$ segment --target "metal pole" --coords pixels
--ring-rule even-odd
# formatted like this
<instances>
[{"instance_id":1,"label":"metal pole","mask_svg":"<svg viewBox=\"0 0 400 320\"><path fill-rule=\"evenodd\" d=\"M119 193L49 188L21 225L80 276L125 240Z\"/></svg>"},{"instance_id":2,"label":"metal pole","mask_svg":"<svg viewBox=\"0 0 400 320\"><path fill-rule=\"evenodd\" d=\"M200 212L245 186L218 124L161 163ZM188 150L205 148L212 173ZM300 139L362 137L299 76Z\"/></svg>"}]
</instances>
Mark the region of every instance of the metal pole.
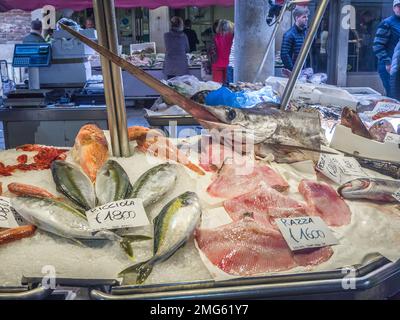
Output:
<instances>
[{"instance_id":1,"label":"metal pole","mask_svg":"<svg viewBox=\"0 0 400 320\"><path fill-rule=\"evenodd\" d=\"M127 127L125 105L122 83L121 70L119 67L113 65L110 61L101 56L101 61L105 94L106 102L107 106L108 122L110 133L113 155L117 157L126 157L130 156L127 132ZM113 0L93 0L93 4L96 22L96 27L99 44L109 49L116 54L118 54L118 45L116 29L114 2Z\"/></svg>"},{"instance_id":2,"label":"metal pole","mask_svg":"<svg viewBox=\"0 0 400 320\"><path fill-rule=\"evenodd\" d=\"M289 79L282 97L281 108L286 109L291 99L297 81L304 64L311 48L314 39L324 14L329 3L329 0L322 0L316 12L312 22L311 26L304 43L301 52L300 52L291 75Z\"/></svg>"},{"instance_id":3,"label":"metal pole","mask_svg":"<svg viewBox=\"0 0 400 320\"><path fill-rule=\"evenodd\" d=\"M126 111L121 68L111 62L112 82L114 95L116 116L118 135L121 157L129 157L130 155L128 136ZM108 41L111 51L118 54L118 39L116 23L115 9L114 0L103 0L103 4L105 13Z\"/></svg>"},{"instance_id":4,"label":"metal pole","mask_svg":"<svg viewBox=\"0 0 400 320\"><path fill-rule=\"evenodd\" d=\"M267 48L262 61L259 67L256 75L253 82L256 82L259 78L265 64L271 48L273 43L275 40L276 34L282 21L283 21L284 14L285 14L288 8L290 1L286 1L284 5L281 10L280 14L275 24L275 26L268 43Z\"/></svg>"}]
</instances>

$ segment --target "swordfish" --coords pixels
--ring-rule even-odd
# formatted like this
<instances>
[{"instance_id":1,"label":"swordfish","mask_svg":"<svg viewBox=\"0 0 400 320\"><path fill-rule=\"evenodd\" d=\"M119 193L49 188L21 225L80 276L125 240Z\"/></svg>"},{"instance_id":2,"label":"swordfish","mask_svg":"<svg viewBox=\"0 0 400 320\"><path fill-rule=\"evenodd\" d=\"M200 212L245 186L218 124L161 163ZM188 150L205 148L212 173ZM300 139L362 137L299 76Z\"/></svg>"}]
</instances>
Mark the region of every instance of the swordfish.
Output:
<instances>
[{"instance_id":1,"label":"swordfish","mask_svg":"<svg viewBox=\"0 0 400 320\"><path fill-rule=\"evenodd\" d=\"M235 144L243 144L244 140L254 145L254 153L262 158L273 153L277 162L294 162L309 159L318 160L321 144L320 136L321 128L319 112L296 112L279 110L276 104L266 103L261 107L244 110L225 106L217 107L206 106L198 103L182 95L178 92L111 51L82 35L66 25L61 24L62 28L115 64L127 71L163 96L168 102L179 106L191 115L208 130L220 132L224 143L230 139Z\"/></svg>"}]
</instances>

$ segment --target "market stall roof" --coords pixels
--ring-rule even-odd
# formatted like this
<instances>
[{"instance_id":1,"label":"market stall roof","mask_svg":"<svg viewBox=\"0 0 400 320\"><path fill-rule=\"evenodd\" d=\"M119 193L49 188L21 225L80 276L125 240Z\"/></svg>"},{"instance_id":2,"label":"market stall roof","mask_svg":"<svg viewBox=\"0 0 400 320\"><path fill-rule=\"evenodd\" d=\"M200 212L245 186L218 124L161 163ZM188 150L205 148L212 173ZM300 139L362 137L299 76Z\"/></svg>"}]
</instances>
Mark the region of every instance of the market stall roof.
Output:
<instances>
[{"instance_id":1,"label":"market stall roof","mask_svg":"<svg viewBox=\"0 0 400 320\"><path fill-rule=\"evenodd\" d=\"M77 11L92 7L94 2L91 0L32 0L28 1L24 0L2 0L0 3L0 12L8 11L14 9L21 9L27 11L32 11L36 9L41 8L46 5L52 5L57 9L63 9L68 8ZM143 7L154 9L163 6L167 6L177 8L177 7L198 6L208 6L215 5L230 6L234 5L234 0L115 0L116 7L124 8Z\"/></svg>"}]
</instances>

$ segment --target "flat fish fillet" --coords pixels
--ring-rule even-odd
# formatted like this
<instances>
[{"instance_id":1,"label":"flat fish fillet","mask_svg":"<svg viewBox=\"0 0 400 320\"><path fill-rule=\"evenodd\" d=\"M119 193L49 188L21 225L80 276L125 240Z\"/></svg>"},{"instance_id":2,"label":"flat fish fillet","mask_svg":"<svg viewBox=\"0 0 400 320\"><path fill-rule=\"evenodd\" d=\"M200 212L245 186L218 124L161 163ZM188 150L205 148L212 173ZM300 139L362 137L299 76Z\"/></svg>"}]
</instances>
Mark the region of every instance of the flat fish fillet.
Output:
<instances>
[{"instance_id":1,"label":"flat fish fillet","mask_svg":"<svg viewBox=\"0 0 400 320\"><path fill-rule=\"evenodd\" d=\"M217 144L213 143L215 144L210 144L203 148L200 157L200 167L204 170L208 172L214 172L221 168L224 163L227 159L235 159L241 161L245 161L245 157L232 150L232 148L227 147L221 144Z\"/></svg>"},{"instance_id":2,"label":"flat fish fillet","mask_svg":"<svg viewBox=\"0 0 400 320\"><path fill-rule=\"evenodd\" d=\"M238 221L248 215L251 215L255 221L267 227L277 228L274 219L279 218L297 217L302 216L307 216L307 207L303 204L282 194L262 183L257 189L253 191L226 201L224 203L224 207L230 216L234 221Z\"/></svg>"},{"instance_id":3,"label":"flat fish fillet","mask_svg":"<svg viewBox=\"0 0 400 320\"><path fill-rule=\"evenodd\" d=\"M211 262L220 269L228 274L240 276L250 276L263 273L289 270L297 266L307 266L319 264L329 259L333 253L332 249L329 247L318 249L314 249L307 252L293 254L290 250L280 232L273 229L262 227L252 219L246 218L239 221L213 229L198 229L195 236L198 246Z\"/></svg>"},{"instance_id":4,"label":"flat fish fillet","mask_svg":"<svg viewBox=\"0 0 400 320\"><path fill-rule=\"evenodd\" d=\"M239 166L234 164L227 164L222 167L215 180L211 183L207 189L207 191L211 196L230 199L255 190L262 181L271 187L279 191L283 191L289 188L288 183L276 172L268 166L255 163L251 165L243 165Z\"/></svg>"},{"instance_id":5,"label":"flat fish fillet","mask_svg":"<svg viewBox=\"0 0 400 320\"><path fill-rule=\"evenodd\" d=\"M310 215L320 216L329 226L341 226L349 224L351 221L351 211L346 203L337 193L332 187L326 184L308 180L302 180L299 185L298 189L299 191L305 199L308 205L311 209Z\"/></svg>"}]
</instances>

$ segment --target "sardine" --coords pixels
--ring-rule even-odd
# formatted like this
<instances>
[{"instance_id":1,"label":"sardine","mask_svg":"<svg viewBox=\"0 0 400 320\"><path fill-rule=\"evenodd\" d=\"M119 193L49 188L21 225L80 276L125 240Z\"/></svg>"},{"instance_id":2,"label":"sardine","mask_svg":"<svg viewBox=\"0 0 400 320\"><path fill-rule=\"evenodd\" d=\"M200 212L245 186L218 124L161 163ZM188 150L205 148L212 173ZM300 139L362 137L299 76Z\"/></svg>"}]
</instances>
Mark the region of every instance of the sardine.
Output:
<instances>
[{"instance_id":1,"label":"sardine","mask_svg":"<svg viewBox=\"0 0 400 320\"><path fill-rule=\"evenodd\" d=\"M140 284L144 282L150 274L155 264L165 261L175 254L177 250L184 246L200 222L201 214L201 209L197 195L192 192L186 192L168 203L154 220L154 240L153 257L149 260L127 268L120 273L121 276L130 273L138 273L136 283Z\"/></svg>"},{"instance_id":2,"label":"sardine","mask_svg":"<svg viewBox=\"0 0 400 320\"><path fill-rule=\"evenodd\" d=\"M139 177L133 186L130 198L139 198L143 200L144 208L158 201L169 191L174 187L177 179L177 166L169 163L165 163L152 168Z\"/></svg>"},{"instance_id":3,"label":"sardine","mask_svg":"<svg viewBox=\"0 0 400 320\"><path fill-rule=\"evenodd\" d=\"M338 192L343 198L350 199L365 199L374 201L385 202L389 203L398 201L394 198L394 193L400 190L400 181L380 179L370 178L359 178L354 180L350 181L339 187Z\"/></svg>"},{"instance_id":4,"label":"sardine","mask_svg":"<svg viewBox=\"0 0 400 320\"><path fill-rule=\"evenodd\" d=\"M80 168L70 163L63 161L53 161L51 168L53 179L56 185L57 191L63 194L75 204L81 207L85 210L90 210L96 206L96 197L93 184L89 178L80 170Z\"/></svg>"},{"instance_id":5,"label":"sardine","mask_svg":"<svg viewBox=\"0 0 400 320\"><path fill-rule=\"evenodd\" d=\"M95 189L98 202L97 206L98 205L102 205L111 202L129 198L132 191L132 186L128 176L124 169L114 160L108 160L99 171L96 178Z\"/></svg>"}]
</instances>

